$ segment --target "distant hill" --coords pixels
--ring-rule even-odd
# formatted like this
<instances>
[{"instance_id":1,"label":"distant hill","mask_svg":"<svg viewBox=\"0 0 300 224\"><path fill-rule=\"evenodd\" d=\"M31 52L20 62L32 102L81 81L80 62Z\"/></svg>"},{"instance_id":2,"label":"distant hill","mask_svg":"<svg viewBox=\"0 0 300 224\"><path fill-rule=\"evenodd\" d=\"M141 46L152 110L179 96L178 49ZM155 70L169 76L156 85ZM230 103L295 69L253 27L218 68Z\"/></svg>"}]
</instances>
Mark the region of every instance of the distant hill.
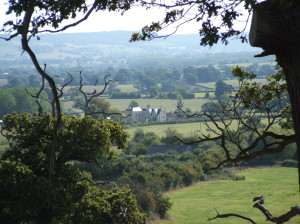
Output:
<instances>
[{"instance_id":1,"label":"distant hill","mask_svg":"<svg viewBox=\"0 0 300 224\"><path fill-rule=\"evenodd\" d=\"M39 57L39 59L48 63L61 66L65 65L72 66L84 65L93 66L109 66L113 65L124 66L131 66L142 65L151 61L155 64L164 63L168 64L187 63L193 64L193 60L201 61L201 57L207 60L208 54L218 60L218 54L237 54L247 56L248 58L262 51L252 47L246 43L242 43L238 40L232 40L227 46L219 44L211 48L200 46L200 37L196 34L180 34L171 36L165 39L164 38L134 43L128 43L132 32L128 31L114 31L112 32L75 33L43 34L39 36L41 40L37 41L35 37L31 41L31 45ZM6 66L23 65L31 65L27 55L21 56L22 52L20 46L20 40L16 38L8 42L0 39L0 65ZM226 62L226 56L219 57L226 63L230 63L230 61Z\"/></svg>"}]
</instances>

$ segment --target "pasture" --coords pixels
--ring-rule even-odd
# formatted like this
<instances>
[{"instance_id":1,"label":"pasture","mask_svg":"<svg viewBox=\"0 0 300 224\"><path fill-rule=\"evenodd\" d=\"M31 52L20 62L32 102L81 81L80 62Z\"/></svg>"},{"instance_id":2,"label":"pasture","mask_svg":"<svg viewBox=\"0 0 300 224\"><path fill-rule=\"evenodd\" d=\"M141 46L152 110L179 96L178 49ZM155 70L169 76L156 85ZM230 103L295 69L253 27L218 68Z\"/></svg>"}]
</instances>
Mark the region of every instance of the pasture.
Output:
<instances>
[{"instance_id":1,"label":"pasture","mask_svg":"<svg viewBox=\"0 0 300 224\"><path fill-rule=\"evenodd\" d=\"M201 133L203 133L207 134L206 127L205 125L200 122L195 122L193 123L187 123L169 124L165 124L155 125L136 127L135 127L127 129L125 130L132 136L134 132L138 129L142 129L146 132L153 132L160 137L164 136L166 131L168 128L175 129L176 129L178 133L182 134L184 137L188 137L197 135Z\"/></svg>"},{"instance_id":2,"label":"pasture","mask_svg":"<svg viewBox=\"0 0 300 224\"><path fill-rule=\"evenodd\" d=\"M126 131L132 135L138 129L142 129L146 132L153 132L160 137L164 136L166 131L168 128L175 129L176 129L178 133L182 134L185 137L198 136L202 134L213 136L214 134L213 132L208 129L204 122L200 122L187 123L165 124L150 125L146 126L134 127L126 129ZM274 123L274 127L273 127L269 130L275 133L282 134L281 131L281 127ZM236 130L238 126L237 127L237 122L233 121L230 126L231 130ZM207 122L207 123L212 129L216 129L216 128L212 122ZM292 131L285 131L287 135L288 134L293 134ZM267 119L263 119L262 122L263 123L267 124ZM219 124L222 128L224 126L219 123Z\"/></svg>"},{"instance_id":3,"label":"pasture","mask_svg":"<svg viewBox=\"0 0 300 224\"><path fill-rule=\"evenodd\" d=\"M232 79L234 80L224 80L225 83L231 85L235 88L238 88L239 86L239 81L236 79ZM217 83L213 82L209 82L205 83L197 83L197 84L207 88L215 89L215 84ZM267 80L265 79L253 79L252 82L262 83L263 84L267 83Z\"/></svg>"},{"instance_id":4,"label":"pasture","mask_svg":"<svg viewBox=\"0 0 300 224\"><path fill-rule=\"evenodd\" d=\"M89 92L93 92L95 90L98 92L102 91L104 87L104 85L99 85L95 86L91 85L84 85L82 89L83 89L83 91ZM117 85L117 89L118 87L121 91L122 92L135 92L138 90L132 85ZM64 89L66 93L69 89L74 88L79 88L79 86L66 86ZM0 80L1 82L1 78Z\"/></svg>"},{"instance_id":5,"label":"pasture","mask_svg":"<svg viewBox=\"0 0 300 224\"><path fill-rule=\"evenodd\" d=\"M291 207L300 204L297 168L268 167L270 168L262 168L248 169L238 173L246 177L246 181L226 181L200 182L189 187L165 193L173 201L173 205L170 211L168 220L159 220L151 222L151 224L201 224L205 223L210 224L247 224L250 222L236 218L218 219L210 221L206 221L210 218L216 216L215 207L220 214L230 213L234 213L249 217L259 224L268 223L266 219L258 209L252 207L254 203L252 202L253 197L264 195L265 199L265 207L270 211L273 216L279 216L289 211ZM290 220L289 224L300 224L300 215Z\"/></svg>"},{"instance_id":6,"label":"pasture","mask_svg":"<svg viewBox=\"0 0 300 224\"><path fill-rule=\"evenodd\" d=\"M105 99L109 102L110 102L113 107L116 107L123 111L124 110L128 107L131 101L134 100L138 102L139 106L143 108L147 108L147 105L150 105L150 108L161 108L161 107L167 111L168 112L172 112L176 110L178 101L175 99L124 99ZM210 101L209 99L183 99L184 107L185 108L189 108L193 111L200 111L203 104Z\"/></svg>"},{"instance_id":7,"label":"pasture","mask_svg":"<svg viewBox=\"0 0 300 224\"><path fill-rule=\"evenodd\" d=\"M4 86L8 84L8 80L6 79L0 79L0 86Z\"/></svg>"}]
</instances>

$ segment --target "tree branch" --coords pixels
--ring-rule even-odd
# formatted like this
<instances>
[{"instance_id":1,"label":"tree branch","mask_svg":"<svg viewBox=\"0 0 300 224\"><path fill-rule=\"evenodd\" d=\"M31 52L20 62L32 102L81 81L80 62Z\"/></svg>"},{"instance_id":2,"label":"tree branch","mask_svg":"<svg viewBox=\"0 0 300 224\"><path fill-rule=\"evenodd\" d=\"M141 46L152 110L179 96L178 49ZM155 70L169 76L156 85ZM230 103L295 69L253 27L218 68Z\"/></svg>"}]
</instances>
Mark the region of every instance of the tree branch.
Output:
<instances>
[{"instance_id":1,"label":"tree branch","mask_svg":"<svg viewBox=\"0 0 300 224\"><path fill-rule=\"evenodd\" d=\"M219 214L219 213L216 209L214 210L218 213L217 214L215 217L207 219L209 220L207 221L211 221L215 219L222 218L236 217L242 219L246 220L252 223L253 224L257 224L256 222L249 218L238 214L233 213L223 214Z\"/></svg>"},{"instance_id":2,"label":"tree branch","mask_svg":"<svg viewBox=\"0 0 300 224\"><path fill-rule=\"evenodd\" d=\"M265 198L262 196L258 197L255 197L253 200L254 202L257 201L253 206L253 207L258 209L263 213L267 220L268 221L278 224L283 224L287 222L294 217L298 215L300 215L300 205L295 206L291 208L291 210L286 213L282 215L277 217L273 217L271 213L263 206ZM246 220L254 224L256 224L256 222L249 218L241 215L232 213L224 214L219 214L219 213L216 209L214 210L218 213L217 214L215 217L207 219L209 221L220 218L224 218L235 217Z\"/></svg>"}]
</instances>

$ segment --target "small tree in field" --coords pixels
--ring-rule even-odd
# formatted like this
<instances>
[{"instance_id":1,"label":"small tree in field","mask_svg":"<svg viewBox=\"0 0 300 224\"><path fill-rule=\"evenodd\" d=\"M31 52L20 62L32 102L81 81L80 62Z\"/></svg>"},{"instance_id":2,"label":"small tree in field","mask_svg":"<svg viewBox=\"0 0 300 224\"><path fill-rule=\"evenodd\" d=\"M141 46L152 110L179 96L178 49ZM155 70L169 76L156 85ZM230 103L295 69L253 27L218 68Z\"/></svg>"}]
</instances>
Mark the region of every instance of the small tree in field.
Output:
<instances>
[{"instance_id":1,"label":"small tree in field","mask_svg":"<svg viewBox=\"0 0 300 224\"><path fill-rule=\"evenodd\" d=\"M217 82L216 83L215 87L216 85L215 95L216 97L220 97L225 94L229 93L233 91L233 87L232 86L227 84L222 80L221 80Z\"/></svg>"}]
</instances>

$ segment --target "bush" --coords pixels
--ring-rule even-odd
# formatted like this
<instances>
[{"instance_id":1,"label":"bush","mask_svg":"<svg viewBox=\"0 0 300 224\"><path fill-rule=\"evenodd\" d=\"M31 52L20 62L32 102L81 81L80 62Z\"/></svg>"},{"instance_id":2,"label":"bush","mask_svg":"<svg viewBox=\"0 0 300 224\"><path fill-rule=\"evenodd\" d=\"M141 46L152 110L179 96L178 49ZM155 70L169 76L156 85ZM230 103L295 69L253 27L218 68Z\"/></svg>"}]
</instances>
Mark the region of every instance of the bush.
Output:
<instances>
[{"instance_id":1,"label":"bush","mask_svg":"<svg viewBox=\"0 0 300 224\"><path fill-rule=\"evenodd\" d=\"M113 93L111 97L113 99L136 99L141 98L141 94L136 92L126 92L122 93L123 92L119 93Z\"/></svg>"},{"instance_id":2,"label":"bush","mask_svg":"<svg viewBox=\"0 0 300 224\"><path fill-rule=\"evenodd\" d=\"M156 195L156 199L157 203L156 212L159 214L160 218L165 218L166 214L167 211L171 208L172 204L169 199L169 198L166 197L161 194L157 194L159 195Z\"/></svg>"},{"instance_id":3,"label":"bush","mask_svg":"<svg viewBox=\"0 0 300 224\"><path fill-rule=\"evenodd\" d=\"M297 168L298 166L298 161L294 160L285 160L281 162L281 166L284 167L293 167Z\"/></svg>"}]
</instances>

